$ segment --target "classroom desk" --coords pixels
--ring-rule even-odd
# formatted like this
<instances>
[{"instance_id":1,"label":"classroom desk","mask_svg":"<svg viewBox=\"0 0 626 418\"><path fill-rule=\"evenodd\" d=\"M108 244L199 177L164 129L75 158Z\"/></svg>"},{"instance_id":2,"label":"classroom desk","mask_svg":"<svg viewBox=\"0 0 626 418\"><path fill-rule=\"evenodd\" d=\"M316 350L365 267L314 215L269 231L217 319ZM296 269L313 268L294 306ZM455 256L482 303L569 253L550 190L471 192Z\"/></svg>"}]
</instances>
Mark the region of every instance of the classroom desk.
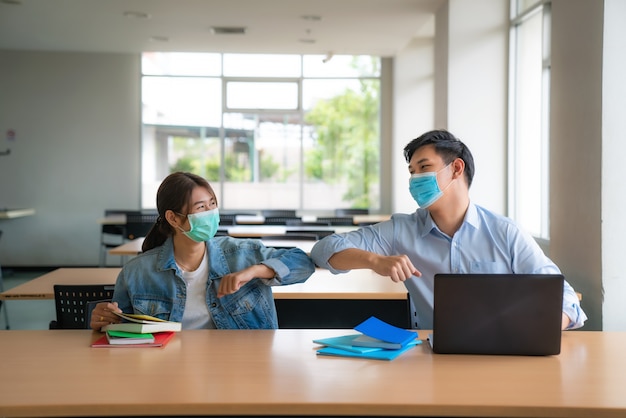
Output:
<instances>
[{"instance_id":1,"label":"classroom desk","mask_svg":"<svg viewBox=\"0 0 626 418\"><path fill-rule=\"evenodd\" d=\"M353 215L353 223L356 225L363 223L368 224L382 222L390 219L392 215L388 214L365 214L361 215Z\"/></svg>"},{"instance_id":2,"label":"classroom desk","mask_svg":"<svg viewBox=\"0 0 626 418\"><path fill-rule=\"evenodd\" d=\"M35 209L30 208L9 209L5 208L0 210L0 220L5 220L23 217L35 215ZM0 311L4 310L5 316L6 329L9 329L10 327L6 305L4 305L2 299L0 299ZM0 292L4 291L4 285L3 281L2 268L0 264ZM0 236L2 235L2 231L0 229Z\"/></svg>"},{"instance_id":3,"label":"classroom desk","mask_svg":"<svg viewBox=\"0 0 626 418\"><path fill-rule=\"evenodd\" d=\"M384 361L316 356L313 339L346 334L346 330L207 330L179 332L164 348L90 348L89 344L101 334L86 330L43 330L39 331L0 331L0 350L6 360L0 381L0 416L83 416L96 415L119 416L192 416L386 416L575 417L622 417L626 415L626 360L623 354L626 338L625 332L570 331L563 334L561 355L545 357L446 355L434 355L425 341L392 361ZM420 331L420 338L424 338L428 331Z\"/></svg>"},{"instance_id":4,"label":"classroom desk","mask_svg":"<svg viewBox=\"0 0 626 418\"><path fill-rule=\"evenodd\" d=\"M35 209L31 208L21 208L19 209L0 209L0 219L10 219L28 216L31 216L35 214Z\"/></svg>"},{"instance_id":5,"label":"classroom desk","mask_svg":"<svg viewBox=\"0 0 626 418\"><path fill-rule=\"evenodd\" d=\"M287 233L306 233L319 231L320 232L326 232L330 231L339 233L348 232L355 230L359 227L355 226L294 226L272 225L236 225L234 226L220 227L219 230L223 230L227 232L229 236L245 238L261 238L270 235L283 235Z\"/></svg>"},{"instance_id":6,"label":"classroom desk","mask_svg":"<svg viewBox=\"0 0 626 418\"><path fill-rule=\"evenodd\" d=\"M272 287L279 321L279 328L350 328L373 315L397 326L410 327L410 305L407 291L403 284L394 282L369 270L356 270L340 275L334 275L325 269L318 268L305 283ZM121 268L117 267L109 268L60 268L1 293L0 300L21 300L54 299L54 284L114 284Z\"/></svg>"},{"instance_id":7,"label":"classroom desk","mask_svg":"<svg viewBox=\"0 0 626 418\"><path fill-rule=\"evenodd\" d=\"M119 267L109 267L105 268L60 268L44 274L6 291L0 293L0 300L27 300L54 299L54 292L53 285L58 284L80 285L91 284L114 284L121 268Z\"/></svg>"},{"instance_id":8,"label":"classroom desk","mask_svg":"<svg viewBox=\"0 0 626 418\"><path fill-rule=\"evenodd\" d=\"M135 256L142 252L142 247L145 237L140 237L124 243L116 247L111 248L108 252L110 255L131 256Z\"/></svg>"}]
</instances>

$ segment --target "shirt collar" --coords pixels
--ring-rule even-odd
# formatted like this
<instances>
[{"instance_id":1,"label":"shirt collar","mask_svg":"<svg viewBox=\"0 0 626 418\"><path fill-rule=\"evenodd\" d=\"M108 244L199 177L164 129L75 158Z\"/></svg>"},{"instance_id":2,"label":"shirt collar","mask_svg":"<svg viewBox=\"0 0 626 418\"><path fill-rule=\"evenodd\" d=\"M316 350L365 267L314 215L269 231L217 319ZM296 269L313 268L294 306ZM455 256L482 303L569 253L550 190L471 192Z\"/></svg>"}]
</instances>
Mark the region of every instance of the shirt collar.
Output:
<instances>
[{"instance_id":1,"label":"shirt collar","mask_svg":"<svg viewBox=\"0 0 626 418\"><path fill-rule=\"evenodd\" d=\"M437 226L431 216L429 211L425 209L418 209L418 222L420 222L422 227L421 230L421 236L424 237L430 233L434 229L440 232L439 228ZM463 224L467 224L471 226L476 229L479 229L479 221L478 212L476 206L471 202L470 202L464 218Z\"/></svg>"}]
</instances>

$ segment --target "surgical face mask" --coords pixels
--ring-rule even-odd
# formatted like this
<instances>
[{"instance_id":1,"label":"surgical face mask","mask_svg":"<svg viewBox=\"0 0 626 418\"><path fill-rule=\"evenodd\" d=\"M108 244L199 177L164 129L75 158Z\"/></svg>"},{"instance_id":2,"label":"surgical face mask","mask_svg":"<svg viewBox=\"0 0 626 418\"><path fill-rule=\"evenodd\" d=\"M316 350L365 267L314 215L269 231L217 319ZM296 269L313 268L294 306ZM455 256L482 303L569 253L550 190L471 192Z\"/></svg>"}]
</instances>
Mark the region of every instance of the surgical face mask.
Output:
<instances>
[{"instance_id":1,"label":"surgical face mask","mask_svg":"<svg viewBox=\"0 0 626 418\"><path fill-rule=\"evenodd\" d=\"M451 164L448 164L440 170L436 172L429 172L410 175L409 184L409 189L412 196L417 203L422 208L427 208L439 199L443 195L443 191L440 188L437 181L437 174L447 168Z\"/></svg>"},{"instance_id":2,"label":"surgical face mask","mask_svg":"<svg viewBox=\"0 0 626 418\"><path fill-rule=\"evenodd\" d=\"M180 228L184 235L196 242L203 242L211 239L216 235L220 220L218 208L216 208L211 210L197 213L188 214L187 216L191 228L189 231L185 231Z\"/></svg>"}]
</instances>

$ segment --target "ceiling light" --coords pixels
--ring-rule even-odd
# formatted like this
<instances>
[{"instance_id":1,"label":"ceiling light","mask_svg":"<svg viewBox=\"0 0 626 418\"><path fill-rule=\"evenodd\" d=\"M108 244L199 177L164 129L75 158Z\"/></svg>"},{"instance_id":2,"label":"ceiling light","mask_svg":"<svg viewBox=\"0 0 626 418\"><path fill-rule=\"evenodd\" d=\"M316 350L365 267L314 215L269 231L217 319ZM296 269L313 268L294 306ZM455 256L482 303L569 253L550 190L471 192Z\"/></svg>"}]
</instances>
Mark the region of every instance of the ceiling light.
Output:
<instances>
[{"instance_id":1,"label":"ceiling light","mask_svg":"<svg viewBox=\"0 0 626 418\"><path fill-rule=\"evenodd\" d=\"M149 14L144 12L132 11L127 11L123 13L124 16L128 18L139 19L148 19L152 16Z\"/></svg>"},{"instance_id":2,"label":"ceiling light","mask_svg":"<svg viewBox=\"0 0 626 418\"><path fill-rule=\"evenodd\" d=\"M308 44L312 44L316 43L316 40L314 39L307 38L303 38L298 40L300 41L298 42Z\"/></svg>"},{"instance_id":3,"label":"ceiling light","mask_svg":"<svg viewBox=\"0 0 626 418\"><path fill-rule=\"evenodd\" d=\"M218 35L225 34L223 35L228 35L245 34L246 32L246 28L244 27L219 27L215 26L210 28L211 33Z\"/></svg>"},{"instance_id":4,"label":"ceiling light","mask_svg":"<svg viewBox=\"0 0 626 418\"><path fill-rule=\"evenodd\" d=\"M309 21L319 21L322 19L321 16L315 15L303 15L302 14L301 19Z\"/></svg>"},{"instance_id":5,"label":"ceiling light","mask_svg":"<svg viewBox=\"0 0 626 418\"><path fill-rule=\"evenodd\" d=\"M158 42L169 42L170 38L165 36L151 36L150 39L151 41Z\"/></svg>"}]
</instances>

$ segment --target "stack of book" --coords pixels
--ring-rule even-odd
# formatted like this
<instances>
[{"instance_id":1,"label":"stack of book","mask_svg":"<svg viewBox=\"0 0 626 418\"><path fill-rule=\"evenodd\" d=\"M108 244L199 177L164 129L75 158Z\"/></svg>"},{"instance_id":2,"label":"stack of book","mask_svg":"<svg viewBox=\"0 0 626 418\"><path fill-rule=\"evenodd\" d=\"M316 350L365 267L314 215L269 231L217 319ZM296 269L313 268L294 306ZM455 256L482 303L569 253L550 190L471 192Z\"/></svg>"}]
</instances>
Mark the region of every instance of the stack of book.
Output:
<instances>
[{"instance_id":1,"label":"stack of book","mask_svg":"<svg viewBox=\"0 0 626 418\"><path fill-rule=\"evenodd\" d=\"M317 350L317 355L349 357L356 357L381 360L392 360L416 345L421 343L416 332L396 327L375 317L370 318L353 328L361 333L328 338L316 339L312 342L325 346Z\"/></svg>"},{"instance_id":2,"label":"stack of book","mask_svg":"<svg viewBox=\"0 0 626 418\"><path fill-rule=\"evenodd\" d=\"M182 329L182 324L179 322L168 321L146 315L114 313L122 318L124 322L113 324L109 324L101 329L106 333L93 343L91 347L162 347L166 345L175 333Z\"/></svg>"}]
</instances>

